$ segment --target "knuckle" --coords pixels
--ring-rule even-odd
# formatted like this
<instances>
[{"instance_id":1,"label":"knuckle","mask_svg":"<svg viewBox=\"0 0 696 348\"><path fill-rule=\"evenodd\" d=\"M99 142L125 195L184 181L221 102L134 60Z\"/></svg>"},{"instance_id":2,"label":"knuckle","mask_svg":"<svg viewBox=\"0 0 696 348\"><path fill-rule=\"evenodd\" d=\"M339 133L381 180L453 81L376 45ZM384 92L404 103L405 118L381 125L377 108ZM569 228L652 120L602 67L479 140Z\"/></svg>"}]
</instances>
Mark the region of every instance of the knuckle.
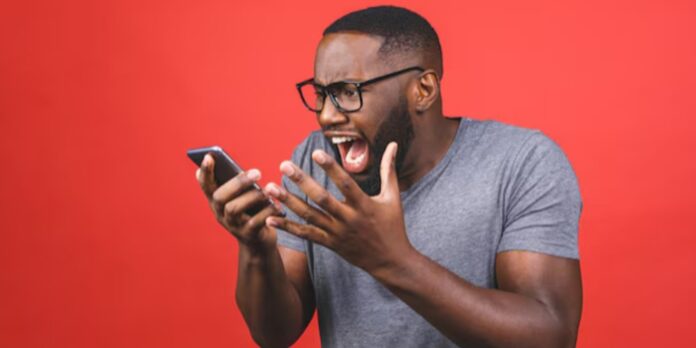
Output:
<instances>
[{"instance_id":1,"label":"knuckle","mask_svg":"<svg viewBox=\"0 0 696 348\"><path fill-rule=\"evenodd\" d=\"M213 212L216 216L218 218L220 218L223 214L223 210L221 205L216 203L213 201L210 202L210 207Z\"/></svg>"},{"instance_id":2,"label":"knuckle","mask_svg":"<svg viewBox=\"0 0 696 348\"><path fill-rule=\"evenodd\" d=\"M260 221L258 216L253 216L255 217L252 217L247 221L245 225L245 229L252 229L258 226Z\"/></svg>"},{"instance_id":3,"label":"knuckle","mask_svg":"<svg viewBox=\"0 0 696 348\"><path fill-rule=\"evenodd\" d=\"M230 202L226 204L225 203L224 210L225 215L229 216L233 216L237 214L238 213L238 209L236 204L234 202Z\"/></svg>"},{"instance_id":4,"label":"knuckle","mask_svg":"<svg viewBox=\"0 0 696 348\"><path fill-rule=\"evenodd\" d=\"M229 221L225 218L222 218L218 220L221 226L222 226L229 232L234 235L235 235L239 234L240 228Z\"/></svg>"},{"instance_id":5,"label":"knuckle","mask_svg":"<svg viewBox=\"0 0 696 348\"><path fill-rule=\"evenodd\" d=\"M251 183L251 180L249 180L245 173L241 173L231 180L230 181L230 185L236 190L238 190L247 186Z\"/></svg>"},{"instance_id":6,"label":"knuckle","mask_svg":"<svg viewBox=\"0 0 696 348\"><path fill-rule=\"evenodd\" d=\"M233 235L237 235L240 234L240 229L234 225L228 222L223 221L221 223L224 228Z\"/></svg>"},{"instance_id":7,"label":"knuckle","mask_svg":"<svg viewBox=\"0 0 696 348\"><path fill-rule=\"evenodd\" d=\"M351 189L351 180L345 177L340 179L338 184L339 188L343 190L348 190L350 187Z\"/></svg>"},{"instance_id":8,"label":"knuckle","mask_svg":"<svg viewBox=\"0 0 696 348\"><path fill-rule=\"evenodd\" d=\"M310 209L308 208L306 208L301 212L300 217L308 224L313 224L315 221L314 215Z\"/></svg>"},{"instance_id":9,"label":"knuckle","mask_svg":"<svg viewBox=\"0 0 696 348\"><path fill-rule=\"evenodd\" d=\"M329 204L330 200L330 196L328 192L324 191L316 195L314 200L317 204L321 206L325 206Z\"/></svg>"},{"instance_id":10,"label":"knuckle","mask_svg":"<svg viewBox=\"0 0 696 348\"><path fill-rule=\"evenodd\" d=\"M222 204L224 203L223 199L224 200L223 192L222 191L218 189L213 192L211 197L212 197L213 202L217 203L218 204Z\"/></svg>"},{"instance_id":11,"label":"knuckle","mask_svg":"<svg viewBox=\"0 0 696 348\"><path fill-rule=\"evenodd\" d=\"M250 240L250 234L246 226L243 226L243 227L236 229L233 233L240 241L245 242Z\"/></svg>"},{"instance_id":12,"label":"knuckle","mask_svg":"<svg viewBox=\"0 0 696 348\"><path fill-rule=\"evenodd\" d=\"M298 184L304 183L303 182L305 181L305 177L301 172L297 171L291 176L292 177L290 178Z\"/></svg>"},{"instance_id":13,"label":"knuckle","mask_svg":"<svg viewBox=\"0 0 696 348\"><path fill-rule=\"evenodd\" d=\"M255 201L259 201L265 199L266 196L265 195L262 191L254 189L253 191L252 189L253 195L253 200Z\"/></svg>"},{"instance_id":14,"label":"knuckle","mask_svg":"<svg viewBox=\"0 0 696 348\"><path fill-rule=\"evenodd\" d=\"M307 238L309 234L308 233L306 228L303 228L299 226L298 226L293 229L293 230L296 235L302 238Z\"/></svg>"},{"instance_id":15,"label":"knuckle","mask_svg":"<svg viewBox=\"0 0 696 348\"><path fill-rule=\"evenodd\" d=\"M290 196L288 192L285 188L281 187L278 187L279 194L276 198L280 201L285 202L290 198Z\"/></svg>"},{"instance_id":16,"label":"knuckle","mask_svg":"<svg viewBox=\"0 0 696 348\"><path fill-rule=\"evenodd\" d=\"M322 239L322 244L332 250L338 245L337 241L332 238L327 237L329 236L324 236Z\"/></svg>"}]
</instances>

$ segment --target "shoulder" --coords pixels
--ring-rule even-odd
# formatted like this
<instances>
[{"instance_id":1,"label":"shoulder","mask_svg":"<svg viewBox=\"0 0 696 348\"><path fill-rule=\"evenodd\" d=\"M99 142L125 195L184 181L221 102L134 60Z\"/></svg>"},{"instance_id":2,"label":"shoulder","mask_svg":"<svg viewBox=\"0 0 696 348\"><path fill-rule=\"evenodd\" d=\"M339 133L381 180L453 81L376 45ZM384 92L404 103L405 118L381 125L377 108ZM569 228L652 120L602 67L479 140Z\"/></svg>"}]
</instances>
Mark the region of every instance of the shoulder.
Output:
<instances>
[{"instance_id":1,"label":"shoulder","mask_svg":"<svg viewBox=\"0 0 696 348\"><path fill-rule=\"evenodd\" d=\"M479 145L491 148L496 148L500 150L509 150L516 151L531 143L543 142L550 139L537 129L533 129L516 126L501 122L492 120L469 120L470 123L468 132L470 137L475 139Z\"/></svg>"},{"instance_id":2,"label":"shoulder","mask_svg":"<svg viewBox=\"0 0 696 348\"><path fill-rule=\"evenodd\" d=\"M529 199L534 200L538 198L555 196L569 202L574 202L581 206L581 201L577 176L567 156L558 143L538 129L531 129L510 125L495 121L484 121L478 126L487 128L481 134L482 141L492 148L496 148L497 152L489 151L490 157L496 157L500 161L505 189L507 193L518 199ZM535 198L533 192L538 194Z\"/></svg>"},{"instance_id":3,"label":"shoulder","mask_svg":"<svg viewBox=\"0 0 696 348\"><path fill-rule=\"evenodd\" d=\"M572 174L574 174L566 155L559 145L551 138L540 130L519 127L496 122L492 132L499 143L508 149L508 160L513 167L519 171L525 171L529 173L530 171L551 174L561 168L568 170Z\"/></svg>"},{"instance_id":4,"label":"shoulder","mask_svg":"<svg viewBox=\"0 0 696 348\"><path fill-rule=\"evenodd\" d=\"M470 120L469 130L467 131L467 135L471 140L475 141L477 146L483 151L494 152L503 155L504 153L509 160L515 160L515 158L533 152L538 154L543 153L554 154L563 154L563 152L558 144L543 132L537 129L526 128L491 120Z\"/></svg>"},{"instance_id":5,"label":"shoulder","mask_svg":"<svg viewBox=\"0 0 696 348\"><path fill-rule=\"evenodd\" d=\"M556 142L540 130L525 128L507 124L497 121L484 121L470 120L465 138L469 139L464 141L469 145L465 151L470 151L468 158L488 168L493 168L503 175L505 181L511 184L519 184L532 182L536 179L548 182L560 181L566 183L570 186L577 186L577 179L573 169L565 153Z\"/></svg>"},{"instance_id":6,"label":"shoulder","mask_svg":"<svg viewBox=\"0 0 696 348\"><path fill-rule=\"evenodd\" d=\"M466 119L466 126L464 136L460 138L460 151L467 160L494 167L502 166L509 167L519 165L527 159L527 155L531 153L553 152L562 153L556 143L539 130L520 127L497 121L487 120L478 120Z\"/></svg>"}]
</instances>

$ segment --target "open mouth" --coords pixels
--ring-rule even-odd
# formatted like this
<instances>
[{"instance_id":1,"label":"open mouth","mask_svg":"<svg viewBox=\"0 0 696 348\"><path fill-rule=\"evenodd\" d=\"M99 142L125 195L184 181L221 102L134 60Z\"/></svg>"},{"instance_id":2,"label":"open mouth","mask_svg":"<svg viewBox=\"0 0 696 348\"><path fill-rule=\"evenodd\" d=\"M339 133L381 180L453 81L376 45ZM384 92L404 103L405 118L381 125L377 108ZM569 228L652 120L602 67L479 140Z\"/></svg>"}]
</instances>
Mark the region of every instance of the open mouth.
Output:
<instances>
[{"instance_id":1,"label":"open mouth","mask_svg":"<svg viewBox=\"0 0 696 348\"><path fill-rule=\"evenodd\" d=\"M352 136L331 136L330 138L331 142L337 146L342 160L343 167L347 172L355 174L363 172L367 168L369 161L369 150L367 142L363 139Z\"/></svg>"}]
</instances>

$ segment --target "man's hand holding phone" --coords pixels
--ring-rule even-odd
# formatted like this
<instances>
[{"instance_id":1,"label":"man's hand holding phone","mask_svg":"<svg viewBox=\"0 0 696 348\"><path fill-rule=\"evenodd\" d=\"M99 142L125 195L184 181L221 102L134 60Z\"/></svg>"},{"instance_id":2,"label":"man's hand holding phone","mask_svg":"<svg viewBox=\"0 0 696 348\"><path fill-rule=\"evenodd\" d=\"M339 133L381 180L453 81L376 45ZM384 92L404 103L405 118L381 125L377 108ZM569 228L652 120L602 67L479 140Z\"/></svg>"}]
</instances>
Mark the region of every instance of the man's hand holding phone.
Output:
<instances>
[{"instance_id":1,"label":"man's hand holding phone","mask_svg":"<svg viewBox=\"0 0 696 348\"><path fill-rule=\"evenodd\" d=\"M273 228L266 226L265 221L267 217L281 214L282 210L276 203L264 205L269 199L265 193L257 189L256 182L260 179L261 173L255 169L239 173L223 184L218 186L215 179L215 161L212 155L206 154L196 175L198 181L209 202L211 208L220 224L238 239L240 243L260 251L276 247L276 233ZM260 211L254 207L264 206Z\"/></svg>"}]
</instances>

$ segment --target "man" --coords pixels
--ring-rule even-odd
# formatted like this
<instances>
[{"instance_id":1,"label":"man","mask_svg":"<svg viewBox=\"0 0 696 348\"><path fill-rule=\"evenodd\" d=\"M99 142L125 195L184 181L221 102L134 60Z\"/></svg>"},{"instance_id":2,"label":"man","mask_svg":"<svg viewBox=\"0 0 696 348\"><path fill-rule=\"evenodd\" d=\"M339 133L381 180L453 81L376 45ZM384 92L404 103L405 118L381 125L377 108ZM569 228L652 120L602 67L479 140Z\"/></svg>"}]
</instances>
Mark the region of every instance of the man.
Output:
<instances>
[{"instance_id":1,"label":"man","mask_svg":"<svg viewBox=\"0 0 696 348\"><path fill-rule=\"evenodd\" d=\"M299 337L317 308L322 345L342 347L438 347L442 346L559 347L574 346L581 312L582 296L577 246L577 226L581 205L575 175L561 150L541 133L492 122L443 117L439 82L443 69L438 36L426 20L411 11L394 7L375 7L348 14L327 27L316 52L314 77L297 85L305 106L315 112L322 131L313 132L280 167L284 175L282 187L271 183L262 192L248 189L260 176L259 170L248 170L218 188L214 183L212 157L206 157L197 177L220 223L239 240L239 266L236 300L256 342L262 346L288 346ZM252 217L243 212L270 196L285 204L288 216L282 217L278 206L268 206Z\"/></svg>"}]
</instances>

